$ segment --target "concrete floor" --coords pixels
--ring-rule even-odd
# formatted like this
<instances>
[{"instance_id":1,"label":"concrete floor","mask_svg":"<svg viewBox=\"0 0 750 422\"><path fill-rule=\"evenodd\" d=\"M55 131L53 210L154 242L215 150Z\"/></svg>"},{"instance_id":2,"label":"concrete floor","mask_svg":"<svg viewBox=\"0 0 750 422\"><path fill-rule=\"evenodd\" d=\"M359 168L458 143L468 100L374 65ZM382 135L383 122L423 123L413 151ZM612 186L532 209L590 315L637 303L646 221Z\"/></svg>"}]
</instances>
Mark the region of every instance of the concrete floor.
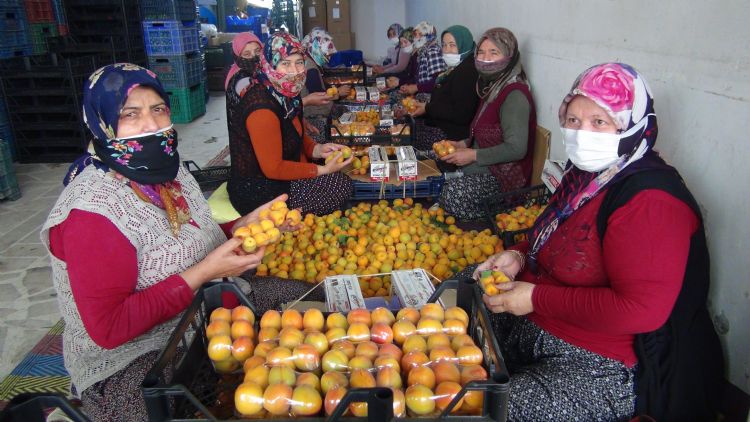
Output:
<instances>
[{"instance_id":1,"label":"concrete floor","mask_svg":"<svg viewBox=\"0 0 750 422\"><path fill-rule=\"evenodd\" d=\"M60 318L55 292L52 285L50 264L47 252L39 239L39 231L63 187L61 182L68 168L68 164L16 164L17 176L23 196L15 201L0 201L0 381L9 373ZM224 93L212 93L205 115L188 124L176 126L179 136L179 151L182 160L192 160L202 166L215 157L228 143Z\"/></svg>"}]
</instances>

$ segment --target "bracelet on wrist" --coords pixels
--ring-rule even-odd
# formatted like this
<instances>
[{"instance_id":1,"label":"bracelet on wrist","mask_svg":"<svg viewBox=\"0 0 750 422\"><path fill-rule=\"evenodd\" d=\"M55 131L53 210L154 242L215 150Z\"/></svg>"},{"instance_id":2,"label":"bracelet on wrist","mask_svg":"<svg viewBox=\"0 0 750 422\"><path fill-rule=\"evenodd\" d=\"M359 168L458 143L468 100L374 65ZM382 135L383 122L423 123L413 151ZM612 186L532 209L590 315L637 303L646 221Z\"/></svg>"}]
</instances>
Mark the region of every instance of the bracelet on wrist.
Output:
<instances>
[{"instance_id":1,"label":"bracelet on wrist","mask_svg":"<svg viewBox=\"0 0 750 422\"><path fill-rule=\"evenodd\" d=\"M508 250L508 252L509 252L516 256L520 262L520 268L519 272L521 272L523 269L525 265L525 255L522 253L516 250Z\"/></svg>"}]
</instances>

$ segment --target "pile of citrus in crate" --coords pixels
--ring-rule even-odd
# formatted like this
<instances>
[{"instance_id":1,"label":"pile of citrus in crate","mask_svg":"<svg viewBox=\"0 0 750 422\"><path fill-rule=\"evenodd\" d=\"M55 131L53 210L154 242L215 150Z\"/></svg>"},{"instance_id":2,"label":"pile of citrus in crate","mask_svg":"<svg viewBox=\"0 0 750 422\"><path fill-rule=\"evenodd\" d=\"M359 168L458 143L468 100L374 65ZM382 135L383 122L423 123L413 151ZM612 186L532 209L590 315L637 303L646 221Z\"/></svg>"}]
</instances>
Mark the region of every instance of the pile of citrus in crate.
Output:
<instances>
[{"instance_id":1,"label":"pile of citrus in crate","mask_svg":"<svg viewBox=\"0 0 750 422\"><path fill-rule=\"evenodd\" d=\"M248 417L297 416L330 415L350 388L390 387L394 394L393 408L395 416L434 416L447 409L452 413L475 414L481 412L484 396L482 391L469 391L449 410L449 405L468 382L488 379L482 352L467 333L469 318L465 311L457 306L445 309L439 304L431 303L420 309L404 308L395 315L386 308L352 310L346 315L332 312L326 319L321 311L313 309L302 313L295 310L268 311L259 319L259 332L251 331L242 323L242 333L233 325L242 319L232 320L233 316L247 312L219 308L212 312L206 334L209 339L208 354L218 372L230 372L242 367L245 379L234 391L234 406L239 415ZM367 403L351 403L346 412L360 418L367 415ZM236 344L241 339L254 346L236 351ZM225 331L230 323L230 335L243 334L232 342Z\"/></svg>"},{"instance_id":2,"label":"pile of citrus in crate","mask_svg":"<svg viewBox=\"0 0 750 422\"><path fill-rule=\"evenodd\" d=\"M525 229L532 227L537 217L543 212L547 205L534 204L527 208L523 206L518 206L508 213L503 213L497 214L495 218L497 226L501 231L513 231Z\"/></svg>"},{"instance_id":3,"label":"pile of citrus in crate","mask_svg":"<svg viewBox=\"0 0 750 422\"><path fill-rule=\"evenodd\" d=\"M389 273L393 270L422 268L442 280L456 273L468 265L483 262L491 255L502 250L502 242L490 230L466 232L456 226L454 217L446 215L441 208L428 209L408 198L394 200L392 205L383 200L376 204L362 203L344 212L339 211L320 217L309 214L303 218L303 228L293 233L284 233L278 243L269 245L261 264L257 269L257 275L262 276L268 275L320 283L326 276L345 274L367 275ZM360 277L360 283L364 297L388 295L389 276L376 277Z\"/></svg>"}]
</instances>

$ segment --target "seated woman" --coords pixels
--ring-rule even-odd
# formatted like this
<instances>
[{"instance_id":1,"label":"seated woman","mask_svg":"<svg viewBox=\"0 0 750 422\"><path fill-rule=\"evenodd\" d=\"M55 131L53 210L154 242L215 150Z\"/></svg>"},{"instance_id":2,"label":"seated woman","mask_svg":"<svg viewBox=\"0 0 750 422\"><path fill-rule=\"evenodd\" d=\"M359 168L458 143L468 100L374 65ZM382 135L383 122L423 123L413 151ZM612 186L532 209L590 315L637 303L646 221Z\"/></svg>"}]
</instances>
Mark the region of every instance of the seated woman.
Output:
<instances>
[{"instance_id":1,"label":"seated woman","mask_svg":"<svg viewBox=\"0 0 750 422\"><path fill-rule=\"evenodd\" d=\"M236 131L233 126L234 118L234 114L238 112L241 99L248 88L258 82L259 58L263 45L259 38L250 32L244 32L236 35L232 42L233 57L234 61L228 72L225 82L227 119L228 131L230 138L235 135Z\"/></svg>"},{"instance_id":2,"label":"seated woman","mask_svg":"<svg viewBox=\"0 0 750 422\"><path fill-rule=\"evenodd\" d=\"M428 94L433 91L437 77L448 68L442 57L441 47L437 40L436 28L428 22L424 21L418 24L414 29L414 46L416 50L417 59L415 65L416 67L412 69L412 78L401 80L399 91L402 95L414 95L418 93L423 93Z\"/></svg>"},{"instance_id":3,"label":"seated woman","mask_svg":"<svg viewBox=\"0 0 750 422\"><path fill-rule=\"evenodd\" d=\"M386 84L389 89L398 88L401 80L413 80L416 76L416 62L417 58L413 44L414 36L413 27L408 27L401 32L399 36L399 57L397 63L386 66L373 68L373 71L376 75L386 77Z\"/></svg>"},{"instance_id":4,"label":"seated woman","mask_svg":"<svg viewBox=\"0 0 750 422\"><path fill-rule=\"evenodd\" d=\"M450 141L457 151L442 158L446 162L460 167L464 177L448 180L441 191L440 205L449 213L463 219L476 219L484 214L482 203L486 197L498 196L502 192L521 188L529 184L531 173L536 124L535 108L527 79L522 67L516 39L512 32L504 28L493 28L484 33L479 41L474 62L479 75L475 88L481 100L470 127L471 137L463 141Z\"/></svg>"},{"instance_id":5,"label":"seated woman","mask_svg":"<svg viewBox=\"0 0 750 422\"><path fill-rule=\"evenodd\" d=\"M398 61L399 49L399 36L403 29L403 27L398 23L394 23L388 27L387 32L387 37L390 45L387 50L387 54L382 64L385 66L392 64L394 64Z\"/></svg>"},{"instance_id":6,"label":"seated woman","mask_svg":"<svg viewBox=\"0 0 750 422\"><path fill-rule=\"evenodd\" d=\"M300 94L305 83L304 62L304 49L296 38L286 33L280 33L271 37L265 45L261 61L260 82L247 90L243 98L241 112L235 115L234 127L238 129L236 135L230 138L231 172L227 187L230 200L234 208L241 214L253 209L284 192L289 192L289 208L302 208L303 213L326 214L341 208L352 195L352 179L338 171L350 163L351 159L341 162L334 159L323 165L314 164L309 160L325 158L332 154L339 156L340 144L316 144L303 130L301 99Z\"/></svg>"},{"instance_id":7,"label":"seated woman","mask_svg":"<svg viewBox=\"0 0 750 422\"><path fill-rule=\"evenodd\" d=\"M483 299L493 313L495 327L510 374L509 420L628 420L634 414L647 414L658 420L715 420L715 405L720 397L723 376L721 348L706 307L709 280L708 253L699 207L677 172L653 150L658 131L651 93L643 77L629 65L607 62L582 72L561 104L559 115L565 148L570 160L559 186L532 229L529 240L493 257L478 267L475 276L485 269L497 269L518 281L500 284L501 294Z\"/></svg>"},{"instance_id":8,"label":"seated woman","mask_svg":"<svg viewBox=\"0 0 750 422\"><path fill-rule=\"evenodd\" d=\"M41 229L41 239L50 252L53 281L65 327L63 334L63 351L65 366L71 377L74 392L81 397L84 411L94 421L148 420L140 384L174 329L179 317L192 301L196 290L208 281L227 276L237 276L257 266L263 256L263 248L250 256L234 251L242 244L239 238L230 238L233 228L258 220L258 210L221 227L213 221L209 207L195 179L180 165L177 134L170 121L169 99L153 72L132 64L114 64L97 70L84 85L83 108L86 123L93 136L93 155L87 154L74 163L64 181L66 185ZM294 300L310 287L301 282L284 283L285 297L278 296L276 302Z\"/></svg>"},{"instance_id":9,"label":"seated woman","mask_svg":"<svg viewBox=\"0 0 750 422\"><path fill-rule=\"evenodd\" d=\"M424 117L417 120L417 137L415 147L422 150L429 150L435 142L445 139L458 141L468 138L470 134L470 125L480 101L475 89L478 78L478 73L475 66L473 52L476 47L471 32L464 26L456 25L448 28L441 34L443 58L448 66L447 70L439 75L429 103L416 102L416 110L410 114L415 117Z\"/></svg>"},{"instance_id":10,"label":"seated woman","mask_svg":"<svg viewBox=\"0 0 750 422\"><path fill-rule=\"evenodd\" d=\"M336 52L332 37L326 32L322 30L314 30L304 38L302 43L306 50L305 63L306 81L302 92L303 102L303 111L305 117L319 116L328 116L331 111L332 101L348 95L351 89L350 85L344 85L338 86L338 95L332 97L327 94L325 84L323 78L323 68L329 60L331 55Z\"/></svg>"}]
</instances>

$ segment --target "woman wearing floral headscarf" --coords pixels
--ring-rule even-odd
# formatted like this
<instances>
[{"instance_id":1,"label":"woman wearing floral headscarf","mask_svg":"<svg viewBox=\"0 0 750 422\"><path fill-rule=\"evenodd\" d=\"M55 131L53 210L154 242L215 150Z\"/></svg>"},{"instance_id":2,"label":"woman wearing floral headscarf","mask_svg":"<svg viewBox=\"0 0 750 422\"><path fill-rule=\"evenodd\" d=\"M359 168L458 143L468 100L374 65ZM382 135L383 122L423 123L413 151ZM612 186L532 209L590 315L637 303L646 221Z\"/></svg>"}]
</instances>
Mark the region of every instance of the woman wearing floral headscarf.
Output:
<instances>
[{"instance_id":1,"label":"woman wearing floral headscarf","mask_svg":"<svg viewBox=\"0 0 750 422\"><path fill-rule=\"evenodd\" d=\"M416 68L412 72L413 78L401 80L400 93L406 95L413 95L417 93L431 93L435 85L435 82L438 76L448 68L443 59L441 46L438 42L436 28L428 22L424 21L414 27L414 47L417 55Z\"/></svg>"},{"instance_id":2,"label":"woman wearing floral headscarf","mask_svg":"<svg viewBox=\"0 0 750 422\"><path fill-rule=\"evenodd\" d=\"M349 94L350 89L350 85L342 85L338 87L338 95L334 97L328 96L323 79L323 69L328 62L332 54L336 52L333 39L328 33L321 29L314 30L304 38L302 44L305 48L306 52L305 62L306 78L305 86L302 92L305 117L316 116L326 116L330 114L332 101Z\"/></svg>"},{"instance_id":3,"label":"woman wearing floral headscarf","mask_svg":"<svg viewBox=\"0 0 750 422\"><path fill-rule=\"evenodd\" d=\"M450 213L464 219L480 218L484 213L483 203L484 198L496 196L503 192L529 186L536 129L536 114L528 80L522 67L516 39L512 32L504 28L493 28L484 33L478 43L474 63L479 75L475 88L480 100L477 111L470 125L470 137L462 141L450 141L457 151L442 158L445 162L459 167L465 176L447 181L441 193L440 204Z\"/></svg>"},{"instance_id":4,"label":"woman wearing floral headscarf","mask_svg":"<svg viewBox=\"0 0 750 422\"><path fill-rule=\"evenodd\" d=\"M195 179L180 165L177 134L170 121L169 98L153 72L132 64L114 64L95 71L84 85L83 117L93 137L91 152L74 163L64 181L65 186L41 230L42 241L49 250L52 264L52 276L65 326L63 334L63 351L65 366L71 377L74 391L80 395L84 410L93 421L148 420L140 385L173 330L181 313L192 301L195 291L208 281L228 276L237 276L257 266L263 256L264 248L251 255L236 252L242 241L230 237L234 227L258 220L259 209L236 221L220 226L213 221L208 205Z\"/></svg>"},{"instance_id":5,"label":"woman wearing floral headscarf","mask_svg":"<svg viewBox=\"0 0 750 422\"><path fill-rule=\"evenodd\" d=\"M397 62L389 65L373 67L373 72L377 75L387 77L387 84L388 88L394 88L398 87L401 79L406 80L413 80L416 73L416 56L413 44L414 36L414 31L411 26L402 30L399 35L399 54Z\"/></svg>"},{"instance_id":6,"label":"woman wearing floral headscarf","mask_svg":"<svg viewBox=\"0 0 750 422\"><path fill-rule=\"evenodd\" d=\"M431 96L429 103L416 102L416 110L410 114L415 117L425 117L417 120L418 126L415 147L422 150L429 150L435 142L446 139L456 141L468 138L470 134L470 125L480 101L475 88L478 77L478 73L474 64L474 51L476 46L471 33L465 26L456 25L448 28L441 34L443 57L448 66L447 70L439 75L437 79L437 84Z\"/></svg>"},{"instance_id":7,"label":"woman wearing floral headscarf","mask_svg":"<svg viewBox=\"0 0 750 422\"><path fill-rule=\"evenodd\" d=\"M564 145L570 159L560 185L532 228L529 240L491 258L476 269L475 276L487 269L499 270L518 280L498 286L504 294L483 298L489 309L496 313L496 328L511 375L509 420L628 420L633 413L650 415L657 420L714 420L723 377L721 348L706 307L709 278L708 252L699 207L675 169L665 163L653 149L658 134L652 94L643 77L633 68L623 63L603 63L581 73L558 111Z\"/></svg>"},{"instance_id":8,"label":"woman wearing floral headscarf","mask_svg":"<svg viewBox=\"0 0 750 422\"><path fill-rule=\"evenodd\" d=\"M305 81L304 59L305 49L294 36L282 32L271 37L266 44L261 59L260 83L253 86L246 92L242 102L243 112L237 116L248 116L245 120L236 124L246 126L247 131L230 142L231 174L227 187L231 204L241 213L254 208L280 194L289 192L289 208L301 208L304 213L326 214L338 209L350 198L352 191L351 179L338 171L352 161L337 162L336 158L321 166L311 161L333 155L340 157L341 146L336 144L317 144L303 131L301 94Z\"/></svg>"}]
</instances>

